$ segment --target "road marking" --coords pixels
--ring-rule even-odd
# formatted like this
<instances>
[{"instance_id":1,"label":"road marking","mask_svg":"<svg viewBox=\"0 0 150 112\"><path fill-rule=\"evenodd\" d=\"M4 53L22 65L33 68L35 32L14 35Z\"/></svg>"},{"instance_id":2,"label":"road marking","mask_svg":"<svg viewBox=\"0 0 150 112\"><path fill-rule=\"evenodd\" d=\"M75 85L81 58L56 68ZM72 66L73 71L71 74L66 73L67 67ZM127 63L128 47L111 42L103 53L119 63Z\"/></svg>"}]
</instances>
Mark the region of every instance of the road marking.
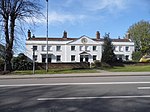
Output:
<instances>
[{"instance_id":1,"label":"road marking","mask_svg":"<svg viewBox=\"0 0 150 112\"><path fill-rule=\"evenodd\" d=\"M96 82L98 83L92 82L94 83L53 83L39 84L19 84L5 85L0 85L0 87L18 87L33 86L60 86L75 85L114 85L129 84L150 84L150 82Z\"/></svg>"},{"instance_id":2,"label":"road marking","mask_svg":"<svg viewBox=\"0 0 150 112\"><path fill-rule=\"evenodd\" d=\"M41 101L54 100L84 100L97 99L124 99L137 98L150 98L150 95L143 95L141 96L109 96L95 97L73 97L59 98L39 98L36 100Z\"/></svg>"},{"instance_id":3,"label":"road marking","mask_svg":"<svg viewBox=\"0 0 150 112\"><path fill-rule=\"evenodd\" d=\"M150 89L150 87L138 87L139 90L146 89Z\"/></svg>"}]
</instances>

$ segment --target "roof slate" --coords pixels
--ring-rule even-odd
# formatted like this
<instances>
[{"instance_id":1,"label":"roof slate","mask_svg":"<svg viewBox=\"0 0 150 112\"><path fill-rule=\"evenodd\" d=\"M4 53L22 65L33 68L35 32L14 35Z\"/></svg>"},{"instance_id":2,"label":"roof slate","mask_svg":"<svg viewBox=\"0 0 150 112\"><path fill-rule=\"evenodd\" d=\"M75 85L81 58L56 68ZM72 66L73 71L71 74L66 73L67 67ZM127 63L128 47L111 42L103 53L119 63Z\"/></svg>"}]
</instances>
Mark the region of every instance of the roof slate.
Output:
<instances>
[{"instance_id":1,"label":"roof slate","mask_svg":"<svg viewBox=\"0 0 150 112\"><path fill-rule=\"evenodd\" d=\"M80 38L48 38L48 41L69 41L74 40L74 41ZM32 40L30 41L46 41L46 38L38 37L34 38L27 39L28 41ZM123 39L112 39L112 42L131 42L129 39L125 38ZM97 41L102 41L105 39L101 38L102 39L91 38L92 40Z\"/></svg>"}]
</instances>

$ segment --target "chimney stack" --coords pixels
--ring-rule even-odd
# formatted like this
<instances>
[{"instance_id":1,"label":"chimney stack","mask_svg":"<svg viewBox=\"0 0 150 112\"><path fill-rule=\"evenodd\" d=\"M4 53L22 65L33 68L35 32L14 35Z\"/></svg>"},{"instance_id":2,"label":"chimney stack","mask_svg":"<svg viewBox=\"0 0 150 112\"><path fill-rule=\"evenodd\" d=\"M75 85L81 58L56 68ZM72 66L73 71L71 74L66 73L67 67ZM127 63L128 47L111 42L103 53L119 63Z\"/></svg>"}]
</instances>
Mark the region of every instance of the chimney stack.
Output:
<instances>
[{"instance_id":1,"label":"chimney stack","mask_svg":"<svg viewBox=\"0 0 150 112\"><path fill-rule=\"evenodd\" d=\"M126 36L127 39L130 39L130 33L127 33Z\"/></svg>"},{"instance_id":2,"label":"chimney stack","mask_svg":"<svg viewBox=\"0 0 150 112\"><path fill-rule=\"evenodd\" d=\"M96 33L96 39L99 40L100 40L100 34L98 30Z\"/></svg>"},{"instance_id":3,"label":"chimney stack","mask_svg":"<svg viewBox=\"0 0 150 112\"><path fill-rule=\"evenodd\" d=\"M64 31L63 36L63 38L67 38L67 33L68 32Z\"/></svg>"},{"instance_id":4,"label":"chimney stack","mask_svg":"<svg viewBox=\"0 0 150 112\"><path fill-rule=\"evenodd\" d=\"M32 31L28 30L28 39L31 39L31 32Z\"/></svg>"}]
</instances>

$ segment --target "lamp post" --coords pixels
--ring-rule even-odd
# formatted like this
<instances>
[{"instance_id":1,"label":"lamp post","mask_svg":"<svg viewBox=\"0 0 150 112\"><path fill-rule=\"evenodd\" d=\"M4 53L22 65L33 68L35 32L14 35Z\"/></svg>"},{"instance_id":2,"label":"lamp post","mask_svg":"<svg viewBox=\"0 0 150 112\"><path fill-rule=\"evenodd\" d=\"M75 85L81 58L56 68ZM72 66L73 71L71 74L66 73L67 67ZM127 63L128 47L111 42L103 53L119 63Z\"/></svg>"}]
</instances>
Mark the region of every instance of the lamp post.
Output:
<instances>
[{"instance_id":1,"label":"lamp post","mask_svg":"<svg viewBox=\"0 0 150 112\"><path fill-rule=\"evenodd\" d=\"M48 72L48 0L46 0L47 4L47 29L46 40L46 44L47 48L46 46L47 49L46 52L47 50L46 55L46 72Z\"/></svg>"},{"instance_id":2,"label":"lamp post","mask_svg":"<svg viewBox=\"0 0 150 112\"><path fill-rule=\"evenodd\" d=\"M35 74L35 50L34 45L32 49L33 51L33 74Z\"/></svg>"}]
</instances>

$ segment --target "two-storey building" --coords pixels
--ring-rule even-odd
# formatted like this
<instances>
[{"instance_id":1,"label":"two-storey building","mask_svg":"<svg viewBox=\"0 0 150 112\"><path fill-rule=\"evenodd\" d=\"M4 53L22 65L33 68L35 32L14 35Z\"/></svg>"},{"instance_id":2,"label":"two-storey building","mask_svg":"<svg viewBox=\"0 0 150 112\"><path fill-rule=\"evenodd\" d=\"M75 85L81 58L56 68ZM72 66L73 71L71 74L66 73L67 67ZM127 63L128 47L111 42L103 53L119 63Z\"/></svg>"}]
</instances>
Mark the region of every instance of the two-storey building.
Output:
<instances>
[{"instance_id":1,"label":"two-storey building","mask_svg":"<svg viewBox=\"0 0 150 112\"><path fill-rule=\"evenodd\" d=\"M102 54L102 50L103 40L100 36L100 34L97 30L96 35L96 37L95 38L91 38L85 35L78 38L68 38L67 33L65 30L62 38L48 38L48 39L41 37L42 38L33 36L31 38L31 33L29 29L28 34L28 38L26 41L26 54L31 60L33 57L33 48L35 51L35 55L34 53L37 62L46 62L46 57L47 51L48 49L48 62L50 63L69 62L93 62L96 60L101 60ZM132 60L132 54L134 50L134 43L127 38L121 39L117 38L119 39L112 39L112 42L114 46L114 52L116 55L118 59L127 60ZM48 40L48 48L47 45L47 41L45 40Z\"/></svg>"}]
</instances>

